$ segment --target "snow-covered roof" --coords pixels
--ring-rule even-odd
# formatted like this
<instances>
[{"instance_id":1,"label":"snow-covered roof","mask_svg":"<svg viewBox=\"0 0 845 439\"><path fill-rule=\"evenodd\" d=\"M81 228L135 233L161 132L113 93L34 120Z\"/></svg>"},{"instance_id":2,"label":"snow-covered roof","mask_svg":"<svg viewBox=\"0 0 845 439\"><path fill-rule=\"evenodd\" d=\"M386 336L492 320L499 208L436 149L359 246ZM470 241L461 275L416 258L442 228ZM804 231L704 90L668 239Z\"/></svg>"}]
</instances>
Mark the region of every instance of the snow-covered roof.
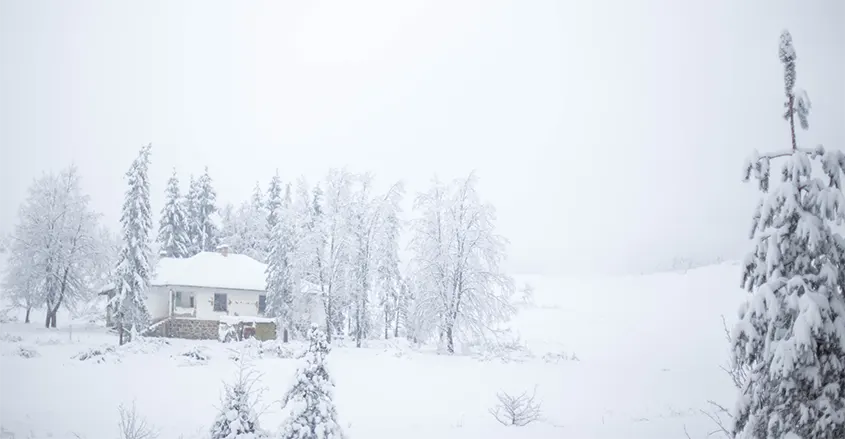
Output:
<instances>
[{"instance_id":1,"label":"snow-covered roof","mask_svg":"<svg viewBox=\"0 0 845 439\"><path fill-rule=\"evenodd\" d=\"M264 291L266 286L266 265L246 255L230 253L226 256L216 252L202 252L188 258L161 258L156 266L155 275L150 284L156 286L169 286L174 285Z\"/></svg>"}]
</instances>

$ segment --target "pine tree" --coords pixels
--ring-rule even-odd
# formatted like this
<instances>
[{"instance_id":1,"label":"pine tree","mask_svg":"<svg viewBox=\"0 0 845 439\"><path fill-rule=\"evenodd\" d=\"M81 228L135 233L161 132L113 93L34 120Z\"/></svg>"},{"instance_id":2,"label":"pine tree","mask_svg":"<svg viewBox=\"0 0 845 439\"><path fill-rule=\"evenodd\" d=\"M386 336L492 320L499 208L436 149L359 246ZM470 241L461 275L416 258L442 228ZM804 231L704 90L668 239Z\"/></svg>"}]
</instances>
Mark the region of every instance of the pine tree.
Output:
<instances>
[{"instance_id":1,"label":"pine tree","mask_svg":"<svg viewBox=\"0 0 845 439\"><path fill-rule=\"evenodd\" d=\"M277 170L270 182L267 191L267 199L265 206L267 215L266 220L266 232L268 248L267 251L269 253L273 233L278 221L278 210L282 203L282 190L281 181Z\"/></svg>"},{"instance_id":2,"label":"pine tree","mask_svg":"<svg viewBox=\"0 0 845 439\"><path fill-rule=\"evenodd\" d=\"M254 385L257 379L245 365L242 355L237 380L233 385L224 384L224 395L220 411L212 427L210 435L211 439L259 439L268 437L266 433L260 428L257 414L255 410Z\"/></svg>"},{"instance_id":3,"label":"pine tree","mask_svg":"<svg viewBox=\"0 0 845 439\"><path fill-rule=\"evenodd\" d=\"M187 215L184 209L184 204L180 197L179 184L175 168L172 175L168 181L167 185L165 206L162 210L157 241L161 244L161 249L167 257L185 258L189 256L189 250L191 246L187 230Z\"/></svg>"},{"instance_id":4,"label":"pine tree","mask_svg":"<svg viewBox=\"0 0 845 439\"><path fill-rule=\"evenodd\" d=\"M325 334L314 324L310 332L310 346L303 358L303 365L297 370L294 385L283 398L284 405L291 408L291 413L282 426L280 434L280 439L341 439L345 436L338 422L338 415L333 400L334 384L326 368L326 358L329 352L329 347Z\"/></svg>"},{"instance_id":5,"label":"pine tree","mask_svg":"<svg viewBox=\"0 0 845 439\"><path fill-rule=\"evenodd\" d=\"M754 213L752 230L753 250L745 260L742 285L752 294L740 309L740 319L733 332L732 352L734 364L750 370L736 405L734 432L739 438L770 439L794 438L832 439L845 437L845 303L842 290L845 281L845 239L833 229L845 219L845 197L840 186L845 169L845 155L838 151L826 151L821 145L815 149L799 148L794 128L796 115L802 128L808 129L807 117L810 107L806 94L795 92L795 52L790 34L786 31L781 35L779 56L785 68L786 118L790 122L791 147L788 151L762 155L754 153L745 170L745 181L754 175L764 196ZM778 158L785 158L779 185L770 189L770 162ZM823 178L813 175L814 163L826 174Z\"/></svg>"},{"instance_id":6,"label":"pine tree","mask_svg":"<svg viewBox=\"0 0 845 439\"><path fill-rule=\"evenodd\" d=\"M199 181L195 179L193 175L190 175L189 189L184 200L183 209L186 215L186 231L189 243L188 256L193 256L201 251L200 224L200 217L198 200L200 190Z\"/></svg>"},{"instance_id":7,"label":"pine tree","mask_svg":"<svg viewBox=\"0 0 845 439\"><path fill-rule=\"evenodd\" d=\"M249 203L244 205L239 213L240 221L242 224L241 248L238 252L244 254L262 262L267 262L267 257L269 245L265 222L267 217L266 209L263 201L260 187L257 182L253 194Z\"/></svg>"},{"instance_id":8,"label":"pine tree","mask_svg":"<svg viewBox=\"0 0 845 439\"><path fill-rule=\"evenodd\" d=\"M218 244L218 227L215 223L215 218L217 210L216 205L216 193L213 187L211 178L206 167L204 173L198 181L198 190L196 198L196 218L198 231L198 245L199 251L215 251Z\"/></svg>"},{"instance_id":9,"label":"pine tree","mask_svg":"<svg viewBox=\"0 0 845 439\"><path fill-rule=\"evenodd\" d=\"M149 322L149 314L144 299L150 284L151 273L149 261L151 257L150 238L152 222L149 193L149 183L147 175L149 165L151 145L147 145L142 148L126 174L129 186L126 192L121 218L123 239L123 245L116 270L117 282L117 293L115 297L116 310L115 319L118 324L121 345L124 341L123 327L146 329Z\"/></svg>"}]
</instances>

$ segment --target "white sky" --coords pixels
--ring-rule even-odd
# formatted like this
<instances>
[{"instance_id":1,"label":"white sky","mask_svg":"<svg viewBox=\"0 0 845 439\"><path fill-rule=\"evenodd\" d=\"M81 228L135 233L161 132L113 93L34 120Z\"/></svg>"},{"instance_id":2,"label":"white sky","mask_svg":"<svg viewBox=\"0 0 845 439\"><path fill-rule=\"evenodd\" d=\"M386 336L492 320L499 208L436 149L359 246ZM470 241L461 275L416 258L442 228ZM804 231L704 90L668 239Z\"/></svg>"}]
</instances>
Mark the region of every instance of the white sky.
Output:
<instances>
[{"instance_id":1,"label":"white sky","mask_svg":"<svg viewBox=\"0 0 845 439\"><path fill-rule=\"evenodd\" d=\"M435 172L446 179L478 170L482 194L498 207L500 232L511 239L509 267L514 271L553 273L605 269L642 271L678 256L705 258L736 257L744 251L755 189L740 180L742 161L751 149L780 149L788 144L788 127L782 120L782 69L777 57L778 36L784 27L792 31L798 56L798 86L807 89L813 104L810 132L801 134L801 142L843 148L845 138L845 1L730 1L503 1L477 0L423 1L191 2L0 1L0 232L10 232L29 183L44 170L56 170L73 162L79 166L94 206L116 228L124 189L123 174L142 144L153 142L152 185L154 211L160 210L167 176L175 166L184 179L208 165L222 202L241 202L259 179L263 188L277 167L285 181L304 174L313 182L334 165L375 172L383 184L402 178L411 193L422 190Z\"/></svg>"}]
</instances>

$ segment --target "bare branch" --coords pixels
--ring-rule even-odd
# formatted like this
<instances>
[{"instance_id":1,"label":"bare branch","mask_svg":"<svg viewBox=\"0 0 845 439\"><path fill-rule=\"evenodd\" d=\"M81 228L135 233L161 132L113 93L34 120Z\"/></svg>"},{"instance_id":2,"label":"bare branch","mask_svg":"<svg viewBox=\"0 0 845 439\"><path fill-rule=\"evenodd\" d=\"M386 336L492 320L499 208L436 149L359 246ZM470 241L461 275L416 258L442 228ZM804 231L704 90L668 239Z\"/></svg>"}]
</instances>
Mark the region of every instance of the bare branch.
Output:
<instances>
[{"instance_id":1,"label":"bare branch","mask_svg":"<svg viewBox=\"0 0 845 439\"><path fill-rule=\"evenodd\" d=\"M494 417L499 422L507 426L524 426L530 423L541 419L540 403L535 401L535 397L536 387L529 397L526 391L516 397L504 392L497 393L498 404L488 410Z\"/></svg>"}]
</instances>

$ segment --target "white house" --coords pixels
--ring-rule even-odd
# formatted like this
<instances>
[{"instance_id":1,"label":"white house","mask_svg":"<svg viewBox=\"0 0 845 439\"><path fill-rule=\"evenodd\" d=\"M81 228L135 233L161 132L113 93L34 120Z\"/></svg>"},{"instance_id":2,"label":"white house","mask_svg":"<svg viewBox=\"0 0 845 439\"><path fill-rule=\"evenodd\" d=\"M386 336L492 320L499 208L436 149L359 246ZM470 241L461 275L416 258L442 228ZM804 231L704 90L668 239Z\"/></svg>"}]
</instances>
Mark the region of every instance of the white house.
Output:
<instances>
[{"instance_id":1,"label":"white house","mask_svg":"<svg viewBox=\"0 0 845 439\"><path fill-rule=\"evenodd\" d=\"M221 246L220 252L202 252L188 258L161 258L155 268L151 286L145 299L156 334L173 337L215 339L222 316L240 316L241 320L268 323L274 320L264 318L266 303L266 265L245 255L229 253L227 246ZM114 288L107 288L100 294L114 295ZM110 311L106 320L111 323ZM318 307L311 306L314 310L319 311ZM228 317L226 321L233 321Z\"/></svg>"}]
</instances>

